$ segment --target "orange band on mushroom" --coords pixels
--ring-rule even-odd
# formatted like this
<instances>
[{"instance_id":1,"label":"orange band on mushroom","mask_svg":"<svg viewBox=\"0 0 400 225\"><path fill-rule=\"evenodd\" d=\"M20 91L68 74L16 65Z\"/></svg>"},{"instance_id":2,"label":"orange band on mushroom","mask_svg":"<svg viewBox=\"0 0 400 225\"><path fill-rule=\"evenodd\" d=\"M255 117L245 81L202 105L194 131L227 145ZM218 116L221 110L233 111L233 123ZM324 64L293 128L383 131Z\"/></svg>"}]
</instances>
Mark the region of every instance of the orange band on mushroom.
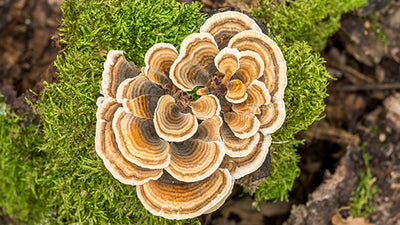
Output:
<instances>
[{"instance_id":1,"label":"orange band on mushroom","mask_svg":"<svg viewBox=\"0 0 400 225\"><path fill-rule=\"evenodd\" d=\"M233 179L227 170L218 169L217 171L207 178L201 181L191 183L181 182L174 179L169 175L165 173L158 181L150 181L143 185L137 187L137 193L139 198L147 210L155 215L164 217L170 219L183 219L192 218L200 215L218 204L232 192L234 181Z\"/></svg>"},{"instance_id":2,"label":"orange band on mushroom","mask_svg":"<svg viewBox=\"0 0 400 225\"><path fill-rule=\"evenodd\" d=\"M157 106L158 101L160 97L161 96L143 95L133 99L124 99L122 103L123 107L125 111L130 113L134 116L140 117L143 118L147 118L152 119L154 116L154 112Z\"/></svg>"},{"instance_id":3,"label":"orange band on mushroom","mask_svg":"<svg viewBox=\"0 0 400 225\"><path fill-rule=\"evenodd\" d=\"M139 76L123 81L118 88L116 98L118 102L122 103L124 99L133 99L138 97L142 95L147 95L160 96L164 94L164 90L159 87L154 83L149 80L148 78L141 74Z\"/></svg>"},{"instance_id":4,"label":"orange band on mushroom","mask_svg":"<svg viewBox=\"0 0 400 225\"><path fill-rule=\"evenodd\" d=\"M236 104L244 102L246 100L248 96L246 87L241 80L236 79L229 81L229 82L227 86L227 94L225 95L225 99L230 102L232 103L236 103Z\"/></svg>"},{"instance_id":5,"label":"orange band on mushroom","mask_svg":"<svg viewBox=\"0 0 400 225\"><path fill-rule=\"evenodd\" d=\"M227 45L229 40L235 35L240 32L247 30L254 30L258 32L262 32L260 28L253 19L244 14L237 12L231 11L227 11L229 12L225 12L214 14L211 18L207 19L205 23L201 26L200 31L202 33L211 33L218 44L219 49L224 49Z\"/></svg>"},{"instance_id":6,"label":"orange band on mushroom","mask_svg":"<svg viewBox=\"0 0 400 225\"><path fill-rule=\"evenodd\" d=\"M119 149L126 159L142 167L152 169L158 169L167 167L170 162L169 147L169 143L161 139L158 136L154 128L153 121L150 119L145 119L137 117L125 112L122 107L116 111L113 123L113 127L118 145Z\"/></svg>"},{"instance_id":7,"label":"orange band on mushroom","mask_svg":"<svg viewBox=\"0 0 400 225\"><path fill-rule=\"evenodd\" d=\"M286 86L287 81L286 74L286 65L281 51L276 44L276 43L263 33L249 30L250 31L244 31L234 36L229 42L228 47L232 48L236 48L240 51L250 50L259 54L262 59L264 63L264 70L263 75L260 79L264 82L266 86L269 91L272 98L278 100L283 99L284 94L284 90Z\"/></svg>"},{"instance_id":8,"label":"orange band on mushroom","mask_svg":"<svg viewBox=\"0 0 400 225\"><path fill-rule=\"evenodd\" d=\"M169 95L164 95L159 99L157 108L155 109L154 123L157 134L162 138L167 141L181 142L186 140L193 136L197 130L198 124L197 120L195 116L189 113L181 113L179 108L175 105L175 101L173 97Z\"/></svg>"},{"instance_id":9,"label":"orange band on mushroom","mask_svg":"<svg viewBox=\"0 0 400 225\"><path fill-rule=\"evenodd\" d=\"M259 78L263 75L264 69L264 63L260 55L255 52L251 51L241 51L240 54L239 62L240 66L238 70L236 72L233 77L233 79L238 79L242 81L246 86L249 86L254 80Z\"/></svg>"},{"instance_id":10,"label":"orange band on mushroom","mask_svg":"<svg viewBox=\"0 0 400 225\"><path fill-rule=\"evenodd\" d=\"M225 154L224 145L220 142L207 142L200 140L188 140L183 142L175 142L171 144L171 163L166 169L175 179L186 182L193 182L202 180L209 176L217 170L222 161Z\"/></svg>"},{"instance_id":11,"label":"orange band on mushroom","mask_svg":"<svg viewBox=\"0 0 400 225\"><path fill-rule=\"evenodd\" d=\"M173 45L165 43L156 44L148 50L145 56L145 62L146 66L144 72L145 76L146 76L152 81L164 87L168 87L171 82L168 76L170 68L173 63L178 57L178 53L176 49Z\"/></svg>"},{"instance_id":12,"label":"orange band on mushroom","mask_svg":"<svg viewBox=\"0 0 400 225\"><path fill-rule=\"evenodd\" d=\"M111 97L115 98L116 96L117 89L121 82L123 82L125 79L137 76L139 72L134 64L130 62L126 61L122 51L115 50L111 50L107 55L107 59L104 64L104 68L102 76L103 78L101 82L101 90L105 97Z\"/></svg>"},{"instance_id":13,"label":"orange band on mushroom","mask_svg":"<svg viewBox=\"0 0 400 225\"><path fill-rule=\"evenodd\" d=\"M197 100L193 102L191 102L189 106L192 110L193 113L198 119L203 120L207 119L215 115L219 115L221 109L220 104L218 98L213 95L204 95Z\"/></svg>"},{"instance_id":14,"label":"orange band on mushroom","mask_svg":"<svg viewBox=\"0 0 400 225\"><path fill-rule=\"evenodd\" d=\"M260 123L253 113L241 113L229 112L224 114L224 119L227 124L231 130L232 130L236 137L241 138L248 138L254 135L258 130L260 126Z\"/></svg>"},{"instance_id":15,"label":"orange band on mushroom","mask_svg":"<svg viewBox=\"0 0 400 225\"><path fill-rule=\"evenodd\" d=\"M212 36L206 33L202 34L196 33L188 36L184 39L181 45L180 54L178 58L171 67L170 72L170 77L173 83L179 88L184 91L190 91L197 86L206 86L211 73L212 75L217 69L215 68L214 59L218 52L219 51L215 42Z\"/></svg>"},{"instance_id":16,"label":"orange band on mushroom","mask_svg":"<svg viewBox=\"0 0 400 225\"><path fill-rule=\"evenodd\" d=\"M240 55L238 49L225 48L219 52L216 56L214 62L215 60L215 65L219 71L225 75L221 82L225 84L230 78L237 70L239 67L239 59Z\"/></svg>"},{"instance_id":17,"label":"orange band on mushroom","mask_svg":"<svg viewBox=\"0 0 400 225\"><path fill-rule=\"evenodd\" d=\"M264 135L268 134L273 133L282 126L283 123L285 119L286 114L285 109L285 105L283 100L279 100L281 101L271 102L270 104L266 105L260 107L261 114L257 116L261 123L260 130Z\"/></svg>"}]
</instances>

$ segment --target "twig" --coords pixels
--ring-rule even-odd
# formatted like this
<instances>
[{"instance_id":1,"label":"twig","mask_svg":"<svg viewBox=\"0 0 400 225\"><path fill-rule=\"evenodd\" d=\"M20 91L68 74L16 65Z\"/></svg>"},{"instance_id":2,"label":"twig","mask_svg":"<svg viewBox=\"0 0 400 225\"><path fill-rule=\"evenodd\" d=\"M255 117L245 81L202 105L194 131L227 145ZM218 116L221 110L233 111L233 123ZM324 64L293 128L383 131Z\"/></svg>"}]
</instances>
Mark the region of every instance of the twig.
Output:
<instances>
[{"instance_id":1,"label":"twig","mask_svg":"<svg viewBox=\"0 0 400 225\"><path fill-rule=\"evenodd\" d=\"M387 90L395 90L400 89L400 83L384 83L380 84L368 84L352 85L338 86L331 88L331 91L337 92L340 91L346 91L350 92L361 91L368 91Z\"/></svg>"},{"instance_id":2,"label":"twig","mask_svg":"<svg viewBox=\"0 0 400 225\"><path fill-rule=\"evenodd\" d=\"M370 84L375 83L374 79L364 74L349 66L345 65L339 63L334 61L330 61L329 63L328 61L328 66L330 66L342 71L345 76L353 83L355 83L353 84L360 83L356 81L359 80L360 80Z\"/></svg>"}]
</instances>

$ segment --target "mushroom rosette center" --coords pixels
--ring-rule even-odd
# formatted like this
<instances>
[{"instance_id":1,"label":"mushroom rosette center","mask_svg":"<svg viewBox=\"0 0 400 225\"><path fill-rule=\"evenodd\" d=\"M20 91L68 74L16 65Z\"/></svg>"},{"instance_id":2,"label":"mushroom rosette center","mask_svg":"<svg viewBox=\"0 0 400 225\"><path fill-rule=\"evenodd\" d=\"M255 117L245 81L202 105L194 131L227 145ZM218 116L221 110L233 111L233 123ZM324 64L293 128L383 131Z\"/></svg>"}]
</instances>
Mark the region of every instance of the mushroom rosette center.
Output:
<instances>
[{"instance_id":1,"label":"mushroom rosette center","mask_svg":"<svg viewBox=\"0 0 400 225\"><path fill-rule=\"evenodd\" d=\"M138 196L145 208L154 214L171 219L182 219L191 218L214 211L220 207L231 193L235 180L254 172L262 165L268 153L271 142L271 134L281 126L285 117L285 108L283 99L286 82L286 67L283 55L275 43L263 33L255 21L246 15L238 12L225 12L215 14L207 20L198 33L191 34L184 39L178 52L173 45L165 43L156 44L148 50L145 56L145 66L139 72L133 63L128 62L121 51L110 50L104 64L103 79L101 83L101 93L105 96L99 98L97 105L96 150L106 167L116 179L123 183L137 186Z\"/></svg>"}]
</instances>

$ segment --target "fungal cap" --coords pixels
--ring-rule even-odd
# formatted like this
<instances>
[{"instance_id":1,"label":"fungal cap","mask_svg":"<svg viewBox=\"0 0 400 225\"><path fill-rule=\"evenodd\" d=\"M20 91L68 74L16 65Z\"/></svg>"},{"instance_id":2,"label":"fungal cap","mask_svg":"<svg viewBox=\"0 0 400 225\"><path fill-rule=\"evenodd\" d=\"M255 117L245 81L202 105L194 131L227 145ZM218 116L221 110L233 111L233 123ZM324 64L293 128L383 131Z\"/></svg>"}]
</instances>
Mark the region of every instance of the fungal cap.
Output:
<instances>
[{"instance_id":1,"label":"fungal cap","mask_svg":"<svg viewBox=\"0 0 400 225\"><path fill-rule=\"evenodd\" d=\"M227 158L228 162L223 165L228 165L230 172L235 179L241 178L257 170L262 165L266 158L269 151L269 148L271 144L271 135L264 135L260 134L260 138L259 142L252 152L246 156L242 157L234 158L231 157Z\"/></svg>"},{"instance_id":2,"label":"fungal cap","mask_svg":"<svg viewBox=\"0 0 400 225\"><path fill-rule=\"evenodd\" d=\"M226 76L222 79L222 83L227 83L231 76L236 72L239 67L239 60L240 54L238 50L236 49L228 48L224 48L217 54L214 60L216 68L222 73Z\"/></svg>"},{"instance_id":3,"label":"fungal cap","mask_svg":"<svg viewBox=\"0 0 400 225\"><path fill-rule=\"evenodd\" d=\"M234 74L234 79L238 79L242 81L246 86L248 86L255 80L259 78L263 75L265 67L264 63L261 57L258 53L249 50L245 50L240 52L240 56L239 61L240 66L235 75Z\"/></svg>"},{"instance_id":4,"label":"fungal cap","mask_svg":"<svg viewBox=\"0 0 400 225\"><path fill-rule=\"evenodd\" d=\"M187 219L196 217L203 214L215 206L221 206L224 200L231 194L234 183L234 180L227 169L217 169L212 175L201 181L188 183L178 181L168 174L166 173L158 180L152 180L145 184L137 187L137 195L146 209L155 215L170 219Z\"/></svg>"},{"instance_id":5,"label":"fungal cap","mask_svg":"<svg viewBox=\"0 0 400 225\"><path fill-rule=\"evenodd\" d=\"M104 163L106 168L108 169L114 178L125 184L134 185L141 185L151 180L155 180L161 177L162 173L163 173L161 169L149 169L141 167L125 159L118 147L114 133L112 129L112 122L115 111L118 109L118 104L114 98L104 98L99 100L99 106L97 114L97 118L95 144L95 148L97 153Z\"/></svg>"},{"instance_id":6,"label":"fungal cap","mask_svg":"<svg viewBox=\"0 0 400 225\"><path fill-rule=\"evenodd\" d=\"M126 99L134 99L138 97L143 95L147 95L160 96L164 94L164 91L157 85L150 80L145 76L141 74L133 78L129 78L123 81L119 86L116 93L116 98L119 103L121 103Z\"/></svg>"},{"instance_id":7,"label":"fungal cap","mask_svg":"<svg viewBox=\"0 0 400 225\"><path fill-rule=\"evenodd\" d=\"M259 118L261 124L260 129L260 130L264 135L273 133L280 128L283 124L286 116L285 105L283 100L278 100L280 101L271 102L270 104L261 106L260 109L261 112L259 116L258 114L258 120Z\"/></svg>"},{"instance_id":8,"label":"fungal cap","mask_svg":"<svg viewBox=\"0 0 400 225\"><path fill-rule=\"evenodd\" d=\"M200 31L202 33L210 33L214 38L217 41L219 49L222 49L227 46L228 41L236 34L246 30L254 30L258 32L262 32L261 28L257 24L255 21L245 14L233 11L226 11L228 12L223 12L215 14L211 17L201 26Z\"/></svg>"},{"instance_id":9,"label":"fungal cap","mask_svg":"<svg viewBox=\"0 0 400 225\"><path fill-rule=\"evenodd\" d=\"M176 142L181 142L186 140L193 136L197 130L198 124L196 117L192 114L188 113L181 113L179 107L175 103L175 101L173 97L169 95L163 95L159 100L155 112L154 119L153 119L156 132L157 132L158 136L167 141Z\"/></svg>"},{"instance_id":10,"label":"fungal cap","mask_svg":"<svg viewBox=\"0 0 400 225\"><path fill-rule=\"evenodd\" d=\"M242 157L246 156L251 153L258 143L260 138L259 132L254 135L248 138L243 139L236 137L234 133L231 130L226 124L223 124L222 128L221 129L221 136L223 140L223 143L225 147L226 154L233 158Z\"/></svg>"},{"instance_id":11,"label":"fungal cap","mask_svg":"<svg viewBox=\"0 0 400 225\"><path fill-rule=\"evenodd\" d=\"M190 103L189 105L192 110L193 113L198 119L203 120L210 118L215 115L219 115L221 108L219 101L217 97L213 95L204 95L195 101Z\"/></svg>"},{"instance_id":12,"label":"fungal cap","mask_svg":"<svg viewBox=\"0 0 400 225\"><path fill-rule=\"evenodd\" d=\"M129 113L126 113L124 109L121 106L115 113L112 125L115 134L118 147L126 159L135 164L144 168L155 169L161 169L167 167L170 162L170 156L169 151L170 147L169 143L159 137L155 130L152 119L147 119L136 117Z\"/></svg>"},{"instance_id":13,"label":"fungal cap","mask_svg":"<svg viewBox=\"0 0 400 225\"><path fill-rule=\"evenodd\" d=\"M235 135L237 137L243 139L248 138L256 134L259 129L260 125L260 121L257 118L253 113L246 112L240 113L233 112L229 112L224 114L224 120Z\"/></svg>"},{"instance_id":14,"label":"fungal cap","mask_svg":"<svg viewBox=\"0 0 400 225\"><path fill-rule=\"evenodd\" d=\"M194 182L202 180L208 177L218 169L222 161L225 154L225 150L222 142L217 141L213 142L208 142L201 140L193 140L192 139L179 143L175 142L171 144L171 163L165 170L176 179L185 182Z\"/></svg>"},{"instance_id":15,"label":"fungal cap","mask_svg":"<svg viewBox=\"0 0 400 225\"><path fill-rule=\"evenodd\" d=\"M198 129L194 136L193 135L192 139L197 139L209 142L212 141L221 141L220 128L222 124L222 118L218 115L214 115L214 116L208 119L203 121L198 127Z\"/></svg>"},{"instance_id":16,"label":"fungal cap","mask_svg":"<svg viewBox=\"0 0 400 225\"><path fill-rule=\"evenodd\" d=\"M229 81L227 85L227 94L225 95L225 99L230 102L233 103L238 104L244 102L247 98L248 97L246 85L240 80L236 79Z\"/></svg>"},{"instance_id":17,"label":"fungal cap","mask_svg":"<svg viewBox=\"0 0 400 225\"><path fill-rule=\"evenodd\" d=\"M170 71L170 78L177 87L184 91L190 91L197 86L206 86L211 73L212 75L216 70L214 60L219 51L216 43L213 37L208 33L195 33L188 36L183 40L178 58L172 65Z\"/></svg>"},{"instance_id":18,"label":"fungal cap","mask_svg":"<svg viewBox=\"0 0 400 225\"><path fill-rule=\"evenodd\" d=\"M164 87L168 87L172 81L168 78L170 68L173 63L178 57L178 53L176 49L173 45L165 43L158 43L151 47L146 53L145 58L145 62L146 66L144 70L144 74L152 81Z\"/></svg>"},{"instance_id":19,"label":"fungal cap","mask_svg":"<svg viewBox=\"0 0 400 225\"><path fill-rule=\"evenodd\" d=\"M264 82L271 95L272 99L277 100L283 99L284 95L284 90L286 86L287 82L286 71L286 64L282 53L280 49L275 42L266 35L260 32L250 30L239 33L230 39L228 47L232 48L236 48L240 51L244 51L249 50L258 53L262 59L264 63L264 69L263 76L259 78Z\"/></svg>"},{"instance_id":20,"label":"fungal cap","mask_svg":"<svg viewBox=\"0 0 400 225\"><path fill-rule=\"evenodd\" d=\"M251 85L247 88L247 92L248 96L246 100L243 102L239 104L235 104L232 106L232 110L238 113L245 112L251 112L255 114L259 114L261 112L260 111L259 107L263 105L269 104L271 98L269 93L264 83L258 80L254 80Z\"/></svg>"},{"instance_id":21,"label":"fungal cap","mask_svg":"<svg viewBox=\"0 0 400 225\"><path fill-rule=\"evenodd\" d=\"M139 72L134 64L126 60L123 54L123 51L117 50L112 50L108 52L106 61L104 63L104 69L102 75L102 80L100 84L101 88L101 93L106 97L111 97L115 98L118 86L126 79L137 76Z\"/></svg>"}]
</instances>

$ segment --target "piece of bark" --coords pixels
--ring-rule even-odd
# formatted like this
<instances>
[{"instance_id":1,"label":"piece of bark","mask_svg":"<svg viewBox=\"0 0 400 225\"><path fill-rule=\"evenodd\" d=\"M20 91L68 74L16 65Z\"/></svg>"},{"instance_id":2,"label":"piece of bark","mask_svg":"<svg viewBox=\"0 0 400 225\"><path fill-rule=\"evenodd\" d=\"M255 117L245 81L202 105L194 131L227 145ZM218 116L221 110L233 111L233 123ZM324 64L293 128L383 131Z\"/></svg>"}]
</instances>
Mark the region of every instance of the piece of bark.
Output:
<instances>
[{"instance_id":1,"label":"piece of bark","mask_svg":"<svg viewBox=\"0 0 400 225\"><path fill-rule=\"evenodd\" d=\"M353 134L346 130L339 128L334 127L330 125L330 124L323 120L310 126L308 129L300 133L299 136L301 138L305 138L310 140L317 139L315 140L320 140L329 141L329 142L338 144L342 146L346 146L351 145L357 146L360 142L360 138L357 134Z\"/></svg>"},{"instance_id":2,"label":"piece of bark","mask_svg":"<svg viewBox=\"0 0 400 225\"><path fill-rule=\"evenodd\" d=\"M327 177L324 183L319 186L311 195L305 205L293 206L291 212L289 219L283 224L288 225L300 225L304 224L311 225L325 225L330 224L330 220L335 214L337 209L344 205L346 205L350 199L352 194L356 190L358 183L358 179L355 170L355 159L351 156L359 155L360 151L359 149L351 146L349 146L346 153L342 158L334 174L332 175L326 175Z\"/></svg>"},{"instance_id":3,"label":"piece of bark","mask_svg":"<svg viewBox=\"0 0 400 225\"><path fill-rule=\"evenodd\" d=\"M371 67L379 63L387 51L384 42L379 39L376 33L372 31L370 26L366 26L365 22L356 16L348 15L342 18L342 27L339 33L339 37L344 44L347 51L352 55L359 61Z\"/></svg>"},{"instance_id":4,"label":"piece of bark","mask_svg":"<svg viewBox=\"0 0 400 225\"><path fill-rule=\"evenodd\" d=\"M357 10L358 15L361 16L366 16L379 11L386 7L392 0L368 0L368 4L365 6Z\"/></svg>"},{"instance_id":5,"label":"piece of bark","mask_svg":"<svg viewBox=\"0 0 400 225\"><path fill-rule=\"evenodd\" d=\"M236 183L237 183L249 190L251 194L255 194L254 193L257 188L270 174L270 166L271 156L270 151L267 155L267 157L261 166L261 167L256 170L256 171L237 180L236 179Z\"/></svg>"}]
</instances>

